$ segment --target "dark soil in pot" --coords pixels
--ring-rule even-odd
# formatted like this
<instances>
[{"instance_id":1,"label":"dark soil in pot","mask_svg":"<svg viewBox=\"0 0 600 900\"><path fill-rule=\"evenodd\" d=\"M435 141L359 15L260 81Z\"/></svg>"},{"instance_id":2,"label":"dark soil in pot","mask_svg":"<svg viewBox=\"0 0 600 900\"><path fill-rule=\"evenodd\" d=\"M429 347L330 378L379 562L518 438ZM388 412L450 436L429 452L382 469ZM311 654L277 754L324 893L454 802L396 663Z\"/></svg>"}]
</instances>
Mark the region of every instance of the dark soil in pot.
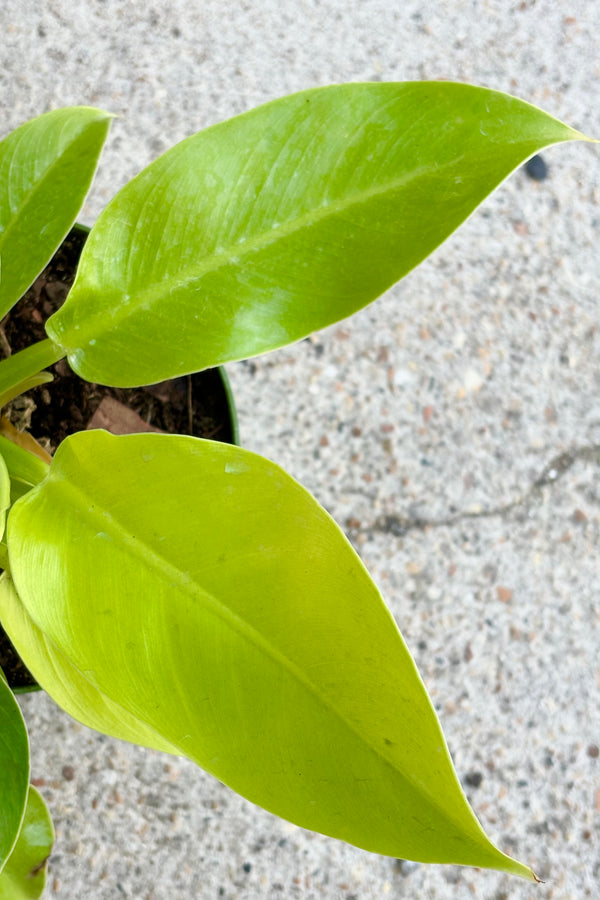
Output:
<instances>
[{"instance_id":1,"label":"dark soil in pot","mask_svg":"<svg viewBox=\"0 0 600 900\"><path fill-rule=\"evenodd\" d=\"M66 436L77 431L98 427L119 434L141 431L159 431L192 435L230 443L237 442L237 425L234 406L226 376L222 370L214 369L145 387L126 389L108 387L85 382L72 372L64 359L50 369L54 377L53 382L38 387L9 404L3 412L18 430L28 430L51 455ZM73 282L77 263L87 235L87 230L75 226L49 264L25 295L0 324L0 357L4 357L46 337L44 322L64 301ZM14 691L35 690L36 684L0 626L0 665Z\"/></svg>"}]
</instances>

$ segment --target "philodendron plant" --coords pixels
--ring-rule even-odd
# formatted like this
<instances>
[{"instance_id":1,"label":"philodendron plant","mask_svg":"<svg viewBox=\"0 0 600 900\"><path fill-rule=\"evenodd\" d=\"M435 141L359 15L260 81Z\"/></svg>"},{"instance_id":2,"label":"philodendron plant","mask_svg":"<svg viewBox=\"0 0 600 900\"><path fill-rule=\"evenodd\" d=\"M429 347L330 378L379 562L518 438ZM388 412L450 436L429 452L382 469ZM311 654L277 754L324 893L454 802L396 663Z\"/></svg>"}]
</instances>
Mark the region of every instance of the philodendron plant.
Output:
<instances>
[{"instance_id":1,"label":"philodendron plant","mask_svg":"<svg viewBox=\"0 0 600 900\"><path fill-rule=\"evenodd\" d=\"M115 437L101 430L76 433L63 442L48 465L28 437L0 436L1 559L0 620L37 682L74 718L108 735L189 758L252 801L297 824L381 854L423 861L487 867L535 879L531 869L505 855L488 840L460 788L436 714L395 622L349 541L312 496L274 463L237 446L179 435L140 434ZM47 338L0 362L1 404L50 378L44 369L62 358L86 381L121 387L145 385L280 348L361 309L411 270L447 237L509 173L545 146L585 137L531 105L498 92L457 83L411 83L333 85L287 96L194 135L171 149L120 190L92 227L68 300L46 323ZM24 124L0 143L0 311L6 314L41 270L73 223L88 189L111 117L100 110L81 107L56 110ZM52 835L47 812L29 783L28 741L16 701L4 680L0 682L0 897L39 897Z\"/></svg>"}]
</instances>

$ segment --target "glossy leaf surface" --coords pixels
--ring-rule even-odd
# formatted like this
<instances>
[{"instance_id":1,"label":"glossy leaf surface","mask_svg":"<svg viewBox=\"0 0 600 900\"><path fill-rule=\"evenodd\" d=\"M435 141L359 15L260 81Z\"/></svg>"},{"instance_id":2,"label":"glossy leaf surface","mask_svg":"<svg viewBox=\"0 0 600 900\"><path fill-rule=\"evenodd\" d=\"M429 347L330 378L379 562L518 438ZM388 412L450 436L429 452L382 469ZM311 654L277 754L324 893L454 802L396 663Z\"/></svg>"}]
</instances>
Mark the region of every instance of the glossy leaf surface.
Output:
<instances>
[{"instance_id":1,"label":"glossy leaf surface","mask_svg":"<svg viewBox=\"0 0 600 900\"><path fill-rule=\"evenodd\" d=\"M0 669L0 872L6 864L19 833L27 799L29 775L29 747L26 729L18 704Z\"/></svg>"},{"instance_id":2,"label":"glossy leaf surface","mask_svg":"<svg viewBox=\"0 0 600 900\"><path fill-rule=\"evenodd\" d=\"M90 107L70 107L49 112L25 123L7 136L0 144L0 317L6 313L35 279L51 257L73 224L91 183L99 155L108 131L111 116L107 113Z\"/></svg>"},{"instance_id":3,"label":"glossy leaf surface","mask_svg":"<svg viewBox=\"0 0 600 900\"><path fill-rule=\"evenodd\" d=\"M583 136L530 105L502 93L457 83L414 82L353 84L320 88L285 97L208 129L174 147L121 190L98 219L83 250L78 277L67 302L47 323L48 335L65 350L74 369L85 379L123 386L144 384L278 348L357 311L394 284L445 240L513 169L546 145Z\"/></svg>"},{"instance_id":4,"label":"glossy leaf surface","mask_svg":"<svg viewBox=\"0 0 600 900\"><path fill-rule=\"evenodd\" d=\"M47 862L54 840L54 830L50 816L40 793L30 785L23 824L16 845L0 876L0 900L37 900L42 896L46 882Z\"/></svg>"},{"instance_id":5,"label":"glossy leaf surface","mask_svg":"<svg viewBox=\"0 0 600 900\"><path fill-rule=\"evenodd\" d=\"M488 841L467 804L452 767L436 715L398 629L364 567L335 523L307 492L273 463L240 448L187 437L150 434L115 437L103 432L83 432L67 438L59 448L47 478L14 505L8 519L10 566L16 589L0 595L0 616L24 660L51 695L62 701L70 666L78 673L69 687L79 698L81 721L103 728L105 697L111 702L104 730L121 737L114 710L122 708L130 737L136 718L141 724L139 740L154 746L153 731L176 752L185 755L251 800L292 821L380 853L424 860L496 867L532 878L530 870L500 853ZM53 675L58 655L66 661Z\"/></svg>"}]
</instances>

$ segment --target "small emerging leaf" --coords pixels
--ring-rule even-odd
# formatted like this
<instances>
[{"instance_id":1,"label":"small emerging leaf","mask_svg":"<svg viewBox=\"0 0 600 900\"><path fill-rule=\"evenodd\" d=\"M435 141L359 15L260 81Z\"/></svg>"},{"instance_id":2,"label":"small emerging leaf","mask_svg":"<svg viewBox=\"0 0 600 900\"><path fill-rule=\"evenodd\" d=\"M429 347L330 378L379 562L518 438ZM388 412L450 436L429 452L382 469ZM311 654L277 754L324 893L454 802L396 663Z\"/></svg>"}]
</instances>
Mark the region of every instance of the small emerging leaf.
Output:
<instances>
[{"instance_id":1,"label":"small emerging leaf","mask_svg":"<svg viewBox=\"0 0 600 900\"><path fill-rule=\"evenodd\" d=\"M493 867L532 878L530 870L501 853L489 842L468 805L456 777L435 712L396 625L358 557L331 518L302 487L275 465L241 448L187 437L150 434L116 437L103 432L82 432L66 439L54 457L48 477L13 506L7 523L12 587L5 581L0 596L0 615L13 643L40 684L88 725L187 756L249 799L296 823L379 853L430 861Z\"/></svg>"},{"instance_id":2,"label":"small emerging leaf","mask_svg":"<svg viewBox=\"0 0 600 900\"><path fill-rule=\"evenodd\" d=\"M49 467L41 458L2 434L4 420L0 417L0 456L7 468L10 480L10 503L12 503L45 477Z\"/></svg>"},{"instance_id":3,"label":"small emerging leaf","mask_svg":"<svg viewBox=\"0 0 600 900\"><path fill-rule=\"evenodd\" d=\"M0 318L6 314L34 280L49 260L73 224L90 186L100 152L108 132L111 116L103 111L87 107L70 107L49 112L23 124L0 142Z\"/></svg>"},{"instance_id":4,"label":"small emerging leaf","mask_svg":"<svg viewBox=\"0 0 600 900\"><path fill-rule=\"evenodd\" d=\"M353 313L378 297L442 243L510 172L546 145L584 137L535 107L497 91L449 82L348 84L319 88L282 98L194 135L167 152L118 193L94 225L82 255L78 277L66 303L47 323L47 333L65 351L74 370L87 380L122 386L146 384L278 348Z\"/></svg>"},{"instance_id":5,"label":"small emerging leaf","mask_svg":"<svg viewBox=\"0 0 600 900\"><path fill-rule=\"evenodd\" d=\"M14 385L0 395L0 410L15 398L37 386L49 383L54 379L51 373L42 371L29 376L19 383Z\"/></svg>"},{"instance_id":6,"label":"small emerging leaf","mask_svg":"<svg viewBox=\"0 0 600 900\"><path fill-rule=\"evenodd\" d=\"M42 896L46 882L47 862L54 840L54 831L50 815L40 794L34 787L30 785L24 818L18 839L13 851L0 876L0 900L37 900Z\"/></svg>"},{"instance_id":7,"label":"small emerging leaf","mask_svg":"<svg viewBox=\"0 0 600 900\"><path fill-rule=\"evenodd\" d=\"M20 830L27 799L29 775L29 747L26 729L18 704L0 669L0 873L12 851Z\"/></svg>"},{"instance_id":8,"label":"small emerging leaf","mask_svg":"<svg viewBox=\"0 0 600 900\"><path fill-rule=\"evenodd\" d=\"M0 541L4 535L6 512L9 508L11 503L11 482L9 472L6 463L0 453Z\"/></svg>"}]
</instances>

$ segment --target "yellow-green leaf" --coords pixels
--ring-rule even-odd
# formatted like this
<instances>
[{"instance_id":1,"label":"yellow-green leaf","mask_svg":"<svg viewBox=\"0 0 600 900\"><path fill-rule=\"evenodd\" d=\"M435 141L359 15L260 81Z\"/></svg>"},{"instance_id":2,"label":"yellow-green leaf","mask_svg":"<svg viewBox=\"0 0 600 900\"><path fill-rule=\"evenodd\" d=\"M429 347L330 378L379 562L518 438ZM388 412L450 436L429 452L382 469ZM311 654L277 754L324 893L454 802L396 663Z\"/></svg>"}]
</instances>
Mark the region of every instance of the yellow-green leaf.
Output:
<instances>
[{"instance_id":1,"label":"yellow-green leaf","mask_svg":"<svg viewBox=\"0 0 600 900\"><path fill-rule=\"evenodd\" d=\"M0 872L2 871L13 849L19 833L27 799L29 775L29 747L26 729L18 704L0 668Z\"/></svg>"},{"instance_id":2,"label":"yellow-green leaf","mask_svg":"<svg viewBox=\"0 0 600 900\"><path fill-rule=\"evenodd\" d=\"M24 818L17 842L0 876L0 900L37 900L42 896L46 882L47 862L54 840L54 830L50 816L40 793L31 785L28 794Z\"/></svg>"},{"instance_id":3,"label":"yellow-green leaf","mask_svg":"<svg viewBox=\"0 0 600 900\"><path fill-rule=\"evenodd\" d=\"M0 473L6 468L9 479L10 492L7 507L24 493L44 478L48 470L48 465L42 459L0 434ZM5 478L1 473L0 478L0 507L6 502ZM4 533L4 526L2 526L2 536Z\"/></svg>"},{"instance_id":4,"label":"yellow-green leaf","mask_svg":"<svg viewBox=\"0 0 600 900\"><path fill-rule=\"evenodd\" d=\"M1 453L1 444L0 447L0 541L4 535L6 512L10 508L11 499L11 481L8 469L5 461Z\"/></svg>"},{"instance_id":5,"label":"yellow-green leaf","mask_svg":"<svg viewBox=\"0 0 600 900\"><path fill-rule=\"evenodd\" d=\"M86 678L35 624L20 600L9 573L5 572L0 579L0 614L5 630L17 637L33 667L31 671L37 683L46 689L57 703L74 718L90 727L116 737L166 752L177 754L178 750L162 738L160 734L137 718L128 714L125 709L91 684Z\"/></svg>"},{"instance_id":6,"label":"yellow-green leaf","mask_svg":"<svg viewBox=\"0 0 600 900\"><path fill-rule=\"evenodd\" d=\"M48 262L74 222L90 186L102 146L108 132L111 116L106 112L88 107L71 107L51 111L21 125L0 142L0 318L12 307Z\"/></svg>"},{"instance_id":7,"label":"yellow-green leaf","mask_svg":"<svg viewBox=\"0 0 600 900\"><path fill-rule=\"evenodd\" d=\"M275 464L240 448L188 437L150 434L116 437L103 432L82 432L67 439L56 453L48 477L15 504L7 520L10 567L16 589L0 593L0 614L7 630L31 671L60 703L71 690L80 719L102 729L106 697L111 702L104 729L115 734L115 708L123 709L129 736L155 746L152 733L251 800L296 823L380 853L429 861L493 867L533 878L530 870L501 853L489 842L468 805L456 777L435 712L403 640L375 585L341 531L311 496ZM58 655L67 662L52 674Z\"/></svg>"},{"instance_id":8,"label":"yellow-green leaf","mask_svg":"<svg viewBox=\"0 0 600 900\"><path fill-rule=\"evenodd\" d=\"M443 242L511 171L546 145L584 137L530 104L496 91L460 84L433 82L348 84L319 88L284 97L192 136L163 155L118 193L94 225L82 255L78 277L66 303L47 323L48 335L64 349L74 370L88 380L123 386L145 384L279 348L362 308L395 283Z\"/></svg>"}]
</instances>

